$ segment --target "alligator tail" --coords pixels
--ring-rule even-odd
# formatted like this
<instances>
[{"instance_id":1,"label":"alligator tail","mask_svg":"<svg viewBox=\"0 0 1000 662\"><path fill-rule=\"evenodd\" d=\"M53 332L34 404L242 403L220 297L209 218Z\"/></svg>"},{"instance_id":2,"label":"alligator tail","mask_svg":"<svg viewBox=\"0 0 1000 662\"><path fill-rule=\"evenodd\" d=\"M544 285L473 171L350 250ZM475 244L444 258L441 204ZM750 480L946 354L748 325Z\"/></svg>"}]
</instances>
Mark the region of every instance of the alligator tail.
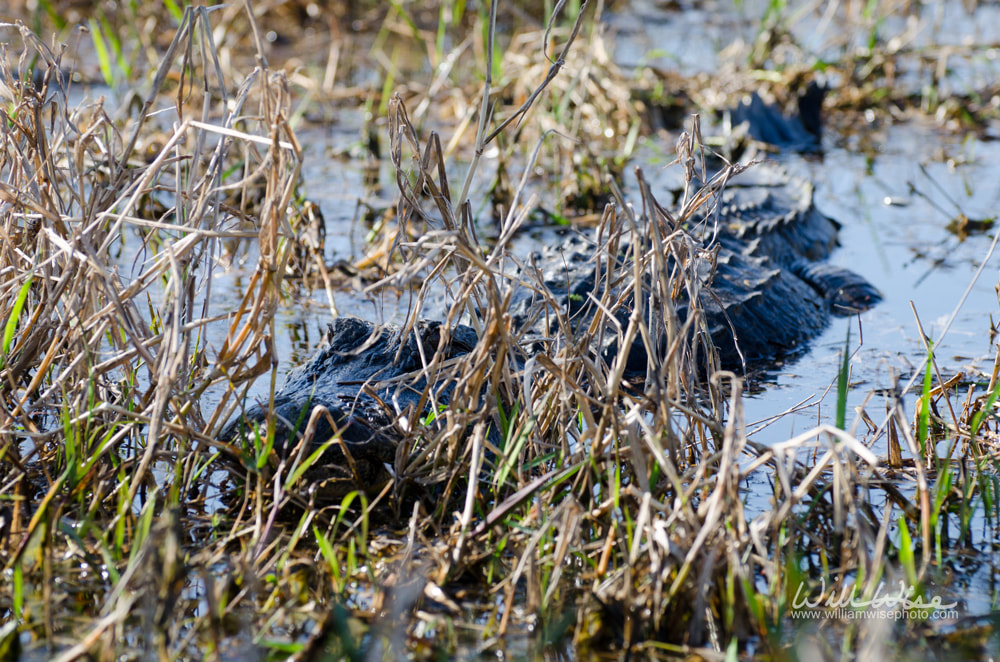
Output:
<instances>
[{"instance_id":1,"label":"alligator tail","mask_svg":"<svg viewBox=\"0 0 1000 662\"><path fill-rule=\"evenodd\" d=\"M797 259L790 266L791 271L817 291L828 302L832 312L839 315L849 315L864 311L872 307L882 299L881 293L869 282L853 271L824 262L816 262L805 259Z\"/></svg>"}]
</instances>

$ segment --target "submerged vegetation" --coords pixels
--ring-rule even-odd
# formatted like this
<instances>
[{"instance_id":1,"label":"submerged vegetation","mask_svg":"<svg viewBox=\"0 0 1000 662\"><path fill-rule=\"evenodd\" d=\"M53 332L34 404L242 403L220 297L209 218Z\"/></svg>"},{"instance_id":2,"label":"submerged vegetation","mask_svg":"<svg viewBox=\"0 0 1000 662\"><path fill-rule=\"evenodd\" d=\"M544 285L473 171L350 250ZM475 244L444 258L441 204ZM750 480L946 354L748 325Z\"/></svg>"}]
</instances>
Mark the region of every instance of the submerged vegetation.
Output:
<instances>
[{"instance_id":1,"label":"submerged vegetation","mask_svg":"<svg viewBox=\"0 0 1000 662\"><path fill-rule=\"evenodd\" d=\"M707 153L740 151L732 134L715 141L689 111L727 106L712 95L755 90L763 79L775 97L791 99L805 72L788 64L796 47L781 27L793 13L772 2L740 70L686 81L652 67L622 71L594 18L607 9L602 2L442 3L287 3L259 13L250 3L213 8L124 4L125 21L97 10L71 19L88 25L88 35L74 33L59 2L38 2L27 24L2 23L0 166L0 558L0 659L469 659L483 655L531 658L725 659L913 655L976 656L996 637L992 617L962 612L956 566L978 560L999 526L997 372L965 381L942 374L929 341L926 362L893 391L873 394L855 414L847 410L852 342L848 334L838 383L836 420L769 447L748 438L742 409L743 377L720 370L694 313L680 321L673 296L698 287L697 268L712 257L683 228L716 189L693 188ZM277 312L315 290L335 313L338 293L353 285L411 301L402 324L414 326L432 299L445 299L435 318L475 326L479 342L467 355L433 364L457 384L447 408L402 412L391 481L324 502L310 481L314 453L276 453L272 427L241 448L220 439L220 430L254 399L271 402L280 381ZM603 311L588 329L575 328L555 302L546 311L566 342L529 357L510 324L510 285L545 289L511 247L520 229L548 222L598 225L605 260L629 234L633 270L613 270L590 294ZM302 127L332 121L349 106L367 110L353 159L384 160L397 187L394 205L373 211L365 255L349 266L325 263L323 222L303 183ZM871 9L843 19L868 26L867 54L844 44L843 58L810 65L846 74L832 101L835 125L887 106L874 96L901 52ZM616 185L641 136L664 126L677 130L675 167L692 187L675 201L646 186L630 201ZM623 380L624 360L596 361L586 350L593 335L617 324L613 279L638 303L620 337L645 343L650 361L644 383ZM989 103L949 111L948 102L929 92L894 97L890 113L923 111L981 126L992 114ZM239 299L224 310L214 300L228 271L239 270ZM865 605L904 616L856 618ZM102 95L80 92L86 82L109 85Z\"/></svg>"}]
</instances>

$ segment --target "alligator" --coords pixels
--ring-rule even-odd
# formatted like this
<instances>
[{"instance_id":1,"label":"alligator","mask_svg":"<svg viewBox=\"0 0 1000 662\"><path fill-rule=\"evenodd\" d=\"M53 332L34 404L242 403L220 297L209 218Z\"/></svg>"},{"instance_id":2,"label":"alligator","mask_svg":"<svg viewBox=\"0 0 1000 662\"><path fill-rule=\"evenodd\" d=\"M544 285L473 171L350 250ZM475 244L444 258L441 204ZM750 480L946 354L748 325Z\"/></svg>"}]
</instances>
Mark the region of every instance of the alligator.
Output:
<instances>
[{"instance_id":1,"label":"alligator","mask_svg":"<svg viewBox=\"0 0 1000 662\"><path fill-rule=\"evenodd\" d=\"M703 287L699 303L721 367L743 372L796 352L829 323L830 314L846 315L864 310L881 299L877 290L859 275L824 262L836 244L838 224L814 208L810 182L787 174L781 167L764 161L730 181L719 195L714 209L689 220L688 235L700 246L711 249L715 259L699 261L698 277ZM316 416L308 436L319 441L339 437L316 476L317 489L336 496L346 487L382 485L390 478L384 466L395 463L401 416L432 412L426 386L432 381L436 407L447 403L452 386L448 378L438 379L421 368L434 356L439 364L473 351L479 339L472 327L421 320L408 331L392 324L381 325L345 315L331 321L320 349L308 362L290 372L282 389L275 395L276 434L278 454L290 454L296 434L305 432L311 412L321 404L330 413ZM589 295L602 277L607 261L594 258L598 248L593 231L578 231L563 238L558 244L534 254L528 262L542 275L547 292L544 298L536 288L524 288L511 298L512 321L526 339L526 352L544 351L557 329L540 321L547 315L537 313L555 299L576 322L574 329L587 324L597 310ZM266 424L267 407L255 404L223 430L223 440L245 439L246 424ZM648 362L642 342L630 347L624 376L642 378ZM608 334L609 340L595 351L609 361L618 351L614 334ZM629 303L614 313L622 327L628 325ZM678 318L685 319L690 304L682 298L677 303ZM616 259L624 260L630 249L627 238L620 246Z\"/></svg>"},{"instance_id":2,"label":"alligator","mask_svg":"<svg viewBox=\"0 0 1000 662\"><path fill-rule=\"evenodd\" d=\"M880 301L880 293L861 276L825 261L837 244L838 223L815 209L811 183L768 160L746 170L719 188L712 204L705 204L680 227L664 227L664 231L681 231L709 258L696 261L698 308L721 367L743 373L794 353L829 324L831 314L847 315L862 311ZM386 466L394 466L402 430L448 402L456 378L439 366L476 349L478 338L472 327L422 321L407 329L344 316L330 322L321 348L308 362L292 371L274 400L277 451L283 457L302 447L303 436L331 444L325 460L314 473L319 489L333 496L348 488L375 488L390 479ZM539 286L515 288L509 310L513 326L524 340L525 356L550 350L561 332L548 313L554 300L570 321L569 334L588 325L598 310L593 295L611 263L629 269L630 239L625 232L614 255L607 255L606 240L591 230L574 231L521 263L523 270L541 275L545 292ZM265 405L253 405L228 425L221 435L224 440L247 439L248 424L263 427L268 417ZM644 343L636 342L629 348L623 376L641 381L649 364ZM610 362L620 351L617 334L607 333L592 352ZM619 284L613 298L624 303L613 312L621 329L627 326L633 304ZM679 320L686 320L692 303L680 294L672 302ZM314 414L320 404L328 413Z\"/></svg>"},{"instance_id":3,"label":"alligator","mask_svg":"<svg viewBox=\"0 0 1000 662\"><path fill-rule=\"evenodd\" d=\"M777 106L765 102L756 92L727 112L727 123L734 126L745 125L748 133L754 140L780 149L806 153L816 153L822 150L822 123L821 110L827 87L811 80L804 92L797 100L798 114L786 117Z\"/></svg>"},{"instance_id":4,"label":"alligator","mask_svg":"<svg viewBox=\"0 0 1000 662\"><path fill-rule=\"evenodd\" d=\"M729 181L719 195L715 205L689 221L685 231L703 247L714 247L714 259L699 262L699 280L706 287L699 300L722 368L744 373L800 351L805 343L827 326L831 314L848 315L865 310L880 300L880 292L857 273L824 262L836 246L839 224L816 209L812 203L813 187L807 179L789 175L783 167L765 160ZM595 312L586 302L602 277L603 261L594 258L600 247L591 232L573 234L536 254L531 261L541 269L548 294L515 298L513 309L516 321L530 319L524 299L543 303L554 298L582 322L588 322ZM629 359L632 372L641 372L647 361L642 346L635 346ZM626 306L617 313L619 323L626 326L630 309ZM687 313L688 302L678 301L678 316L683 320ZM618 351L613 344L605 349L606 359ZM619 247L619 254L629 252L627 243Z\"/></svg>"},{"instance_id":5,"label":"alligator","mask_svg":"<svg viewBox=\"0 0 1000 662\"><path fill-rule=\"evenodd\" d=\"M351 316L335 317L329 325L319 350L304 364L290 371L274 400L275 430L274 447L280 457L287 458L300 451L312 452L313 444L296 445L296 441L334 442L318 464L304 474L313 496L322 499L334 498L360 486L372 488L383 485L390 477L385 465L395 463L401 413L430 409L424 360L436 355L443 361L472 351L479 339L472 328L461 324L451 328L438 321L418 321L409 332L395 325L379 325ZM267 424L267 404L256 404L228 424L220 438L248 445L255 434L261 435ZM453 384L447 378L433 380L435 398L441 405L448 402ZM226 459L244 462L238 456Z\"/></svg>"}]
</instances>

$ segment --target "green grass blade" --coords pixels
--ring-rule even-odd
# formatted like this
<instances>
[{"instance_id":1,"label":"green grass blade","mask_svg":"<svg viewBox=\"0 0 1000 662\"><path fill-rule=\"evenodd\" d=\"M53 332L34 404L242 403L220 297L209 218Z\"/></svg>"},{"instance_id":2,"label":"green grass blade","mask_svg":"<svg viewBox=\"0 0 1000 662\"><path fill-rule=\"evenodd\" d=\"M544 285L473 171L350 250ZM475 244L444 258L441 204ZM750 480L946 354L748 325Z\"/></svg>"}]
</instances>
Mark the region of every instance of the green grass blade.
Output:
<instances>
[{"instance_id":1,"label":"green grass blade","mask_svg":"<svg viewBox=\"0 0 1000 662\"><path fill-rule=\"evenodd\" d=\"M466 9L466 0L457 0L452 8L451 15L451 26L453 27L458 26L465 13Z\"/></svg>"},{"instance_id":2,"label":"green grass blade","mask_svg":"<svg viewBox=\"0 0 1000 662\"><path fill-rule=\"evenodd\" d=\"M998 382L991 393L987 397L981 409L973 416L970 428L970 440L975 440L979 429L986 417L993 414L994 410L994 406L1000 396L1000 382Z\"/></svg>"},{"instance_id":3,"label":"green grass blade","mask_svg":"<svg viewBox=\"0 0 1000 662\"><path fill-rule=\"evenodd\" d=\"M900 534L899 559L905 574L907 582L911 586L916 586L918 580L913 545L907 523L905 518L901 518L898 522Z\"/></svg>"},{"instance_id":4,"label":"green grass blade","mask_svg":"<svg viewBox=\"0 0 1000 662\"><path fill-rule=\"evenodd\" d=\"M505 443L503 456L497 473L494 480L494 490L499 491L504 484L511 471L514 469L516 459L520 456L522 450L529 437L531 431L534 427L534 421L530 421L523 433L517 437L514 444Z\"/></svg>"},{"instance_id":5,"label":"green grass blade","mask_svg":"<svg viewBox=\"0 0 1000 662\"><path fill-rule=\"evenodd\" d=\"M104 38L101 27L95 18L89 18L88 24L98 60L99 67L106 84L110 87L114 87L114 77L109 50Z\"/></svg>"},{"instance_id":6,"label":"green grass blade","mask_svg":"<svg viewBox=\"0 0 1000 662\"><path fill-rule=\"evenodd\" d=\"M840 429L846 429L846 419L847 397L849 382L850 356L850 334L851 328L848 324L847 332L838 379L837 395L836 426Z\"/></svg>"},{"instance_id":7,"label":"green grass blade","mask_svg":"<svg viewBox=\"0 0 1000 662\"><path fill-rule=\"evenodd\" d=\"M127 79L131 72L131 66L123 51L122 42L117 31L104 14L99 15L99 23L103 29L102 32L110 46L120 70L125 74Z\"/></svg>"},{"instance_id":8,"label":"green grass blade","mask_svg":"<svg viewBox=\"0 0 1000 662\"><path fill-rule=\"evenodd\" d=\"M932 381L933 359L933 343L928 340L928 355L920 403L920 410L918 422L918 439L921 452L925 454L927 453L928 432L929 428L930 394Z\"/></svg>"},{"instance_id":9,"label":"green grass blade","mask_svg":"<svg viewBox=\"0 0 1000 662\"><path fill-rule=\"evenodd\" d=\"M37 7L38 11L36 15L37 19L43 12L53 24L57 30L61 31L65 29L68 23L63 16L63 12L53 6L51 0L39 0ZM36 25L36 31L40 28Z\"/></svg>"},{"instance_id":10,"label":"green grass blade","mask_svg":"<svg viewBox=\"0 0 1000 662\"><path fill-rule=\"evenodd\" d=\"M20 289L10 316L5 326L2 346L4 357L9 353L20 315L22 311L34 277L30 275Z\"/></svg>"},{"instance_id":11,"label":"green grass blade","mask_svg":"<svg viewBox=\"0 0 1000 662\"><path fill-rule=\"evenodd\" d=\"M183 8L173 0L164 0L164 5L167 10L179 25L183 17Z\"/></svg>"},{"instance_id":12,"label":"green grass blade","mask_svg":"<svg viewBox=\"0 0 1000 662\"><path fill-rule=\"evenodd\" d=\"M333 546L328 539L320 530L316 525L312 526L315 539L322 555L329 566L332 574L335 576L339 575L339 566Z\"/></svg>"},{"instance_id":13,"label":"green grass blade","mask_svg":"<svg viewBox=\"0 0 1000 662\"><path fill-rule=\"evenodd\" d=\"M23 571L22 563L19 561L14 565L13 572L13 583L12 608L14 616L18 620L22 619L24 603L24 594Z\"/></svg>"},{"instance_id":14,"label":"green grass blade","mask_svg":"<svg viewBox=\"0 0 1000 662\"><path fill-rule=\"evenodd\" d=\"M297 482L308 469L312 467L323 453L327 450L330 444L321 444L304 459L287 478L284 484L284 490L291 490Z\"/></svg>"}]
</instances>

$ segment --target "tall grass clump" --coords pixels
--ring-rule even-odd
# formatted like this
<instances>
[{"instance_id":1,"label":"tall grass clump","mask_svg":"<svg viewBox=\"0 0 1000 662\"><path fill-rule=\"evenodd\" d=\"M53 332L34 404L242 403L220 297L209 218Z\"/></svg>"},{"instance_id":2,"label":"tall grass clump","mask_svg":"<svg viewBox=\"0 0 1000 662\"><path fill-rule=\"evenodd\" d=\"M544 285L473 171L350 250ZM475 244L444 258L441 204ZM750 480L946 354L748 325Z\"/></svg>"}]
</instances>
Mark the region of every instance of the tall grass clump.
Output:
<instances>
[{"instance_id":1,"label":"tall grass clump","mask_svg":"<svg viewBox=\"0 0 1000 662\"><path fill-rule=\"evenodd\" d=\"M0 135L0 304L4 320L0 391L5 408L0 429L0 498L5 522L3 563L18 589L0 600L0 609L19 618L17 640L42 641L64 660L146 646L167 658L187 649L213 619L231 619L240 591L208 579L211 609L196 613L181 607L188 582L221 562L243 568L222 581L239 583L238 573L251 572L256 557L222 558L227 533L206 507L218 428L231 414L251 379L270 370L277 361L270 339L285 264L291 252L288 214L299 182L300 150L287 124L290 100L284 77L271 73L259 48L258 66L235 82L222 68L208 10L188 7L158 67L145 81L140 103L118 108L107 98L71 103L74 90L58 52L21 25L2 25L7 45L0 67L5 112ZM256 260L239 306L224 315L211 308L215 275L227 243L250 239ZM89 620L66 619L61 605L76 599ZM208 342L209 325L229 329L221 346ZM189 547L194 532L210 544L194 550ZM203 397L211 391L219 405L206 407Z\"/></svg>"}]
</instances>

